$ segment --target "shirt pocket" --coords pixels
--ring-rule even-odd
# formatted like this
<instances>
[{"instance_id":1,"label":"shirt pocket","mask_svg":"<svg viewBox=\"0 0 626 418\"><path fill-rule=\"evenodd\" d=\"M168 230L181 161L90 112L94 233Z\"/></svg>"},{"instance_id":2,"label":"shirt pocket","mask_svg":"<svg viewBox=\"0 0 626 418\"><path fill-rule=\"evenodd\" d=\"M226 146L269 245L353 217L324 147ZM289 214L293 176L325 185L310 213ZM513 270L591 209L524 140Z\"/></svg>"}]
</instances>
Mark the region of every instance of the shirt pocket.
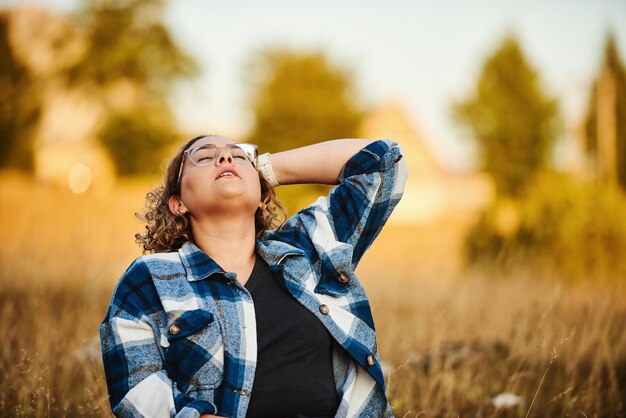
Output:
<instances>
[{"instance_id":1,"label":"shirt pocket","mask_svg":"<svg viewBox=\"0 0 626 418\"><path fill-rule=\"evenodd\" d=\"M167 338L169 346L165 351L166 368L169 376L177 386L178 390L185 394L191 391L213 389L219 386L223 378L223 340L219 325L212 313L204 310L194 310L185 312L180 316L169 323L167 331Z\"/></svg>"},{"instance_id":2,"label":"shirt pocket","mask_svg":"<svg viewBox=\"0 0 626 418\"><path fill-rule=\"evenodd\" d=\"M319 280L314 290L315 293L328 295L335 297L341 297L347 295L357 282L352 266L352 258L353 250L352 246L344 243L333 242L332 248L328 252L320 254L319 269L318 273L320 276Z\"/></svg>"}]
</instances>

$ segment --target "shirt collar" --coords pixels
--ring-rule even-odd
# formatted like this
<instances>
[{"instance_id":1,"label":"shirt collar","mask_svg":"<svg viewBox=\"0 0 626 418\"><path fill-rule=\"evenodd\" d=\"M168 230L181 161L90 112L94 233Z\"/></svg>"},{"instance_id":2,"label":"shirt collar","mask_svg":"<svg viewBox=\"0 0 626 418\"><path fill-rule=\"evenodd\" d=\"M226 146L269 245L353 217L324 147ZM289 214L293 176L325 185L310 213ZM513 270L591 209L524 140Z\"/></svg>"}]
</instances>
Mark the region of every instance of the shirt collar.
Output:
<instances>
[{"instance_id":1,"label":"shirt collar","mask_svg":"<svg viewBox=\"0 0 626 418\"><path fill-rule=\"evenodd\" d=\"M216 262L193 243L187 242L178 251L182 262L187 274L188 281L196 281L204 279L216 273L221 273L225 275L229 275Z\"/></svg>"},{"instance_id":2,"label":"shirt collar","mask_svg":"<svg viewBox=\"0 0 626 418\"><path fill-rule=\"evenodd\" d=\"M184 244L178 251L182 262L187 274L187 278L190 282L202 280L216 273L220 273L229 278L233 273L226 272L209 256L194 244L190 242ZM292 255L301 255L305 254L303 250L286 243L280 241L268 240L256 240L256 253L263 258L270 266L276 266L282 262L285 257Z\"/></svg>"},{"instance_id":3,"label":"shirt collar","mask_svg":"<svg viewBox=\"0 0 626 418\"><path fill-rule=\"evenodd\" d=\"M263 239L261 240L257 240L256 247L257 254L263 258L270 266L276 266L282 262L285 257L292 255L305 255L304 251L287 243L281 241L270 239ZM263 238L267 238L266 234Z\"/></svg>"}]
</instances>

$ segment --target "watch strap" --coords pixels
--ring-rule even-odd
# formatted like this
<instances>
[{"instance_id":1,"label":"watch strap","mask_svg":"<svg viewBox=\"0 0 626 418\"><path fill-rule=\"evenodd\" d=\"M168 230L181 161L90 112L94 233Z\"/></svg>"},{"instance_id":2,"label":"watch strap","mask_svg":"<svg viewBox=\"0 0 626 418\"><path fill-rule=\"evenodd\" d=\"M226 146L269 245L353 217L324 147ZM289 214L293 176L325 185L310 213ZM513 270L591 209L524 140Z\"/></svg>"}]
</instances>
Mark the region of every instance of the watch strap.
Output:
<instances>
[{"instance_id":1,"label":"watch strap","mask_svg":"<svg viewBox=\"0 0 626 418\"><path fill-rule=\"evenodd\" d=\"M280 185L277 181L270 161L269 162L269 157L270 153L265 153L258 156L258 170L266 181L273 187Z\"/></svg>"}]
</instances>

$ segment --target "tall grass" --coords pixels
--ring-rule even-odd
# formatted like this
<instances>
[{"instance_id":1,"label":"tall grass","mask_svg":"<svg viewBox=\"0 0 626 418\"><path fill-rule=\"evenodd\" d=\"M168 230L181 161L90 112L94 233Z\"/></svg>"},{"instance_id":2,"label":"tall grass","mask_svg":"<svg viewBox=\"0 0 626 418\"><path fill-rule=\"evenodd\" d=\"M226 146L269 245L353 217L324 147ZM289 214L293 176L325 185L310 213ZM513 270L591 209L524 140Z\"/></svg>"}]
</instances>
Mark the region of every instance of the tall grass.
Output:
<instances>
[{"instance_id":1,"label":"tall grass","mask_svg":"<svg viewBox=\"0 0 626 418\"><path fill-rule=\"evenodd\" d=\"M374 306L374 314L377 321L380 349L383 359L391 363L388 381L390 394L398 415L418 416L500 416L492 401L498 394L511 393L522 398L519 406L506 412L511 416L549 416L623 416L626 396L626 337L622 325L626 319L626 307L623 290L559 284L524 276L501 279L474 277L461 281L455 280L393 280L386 284L379 278L367 283Z\"/></svg>"},{"instance_id":2,"label":"tall grass","mask_svg":"<svg viewBox=\"0 0 626 418\"><path fill-rule=\"evenodd\" d=\"M588 416L609 417L625 415L626 383L626 333L622 332L626 317L626 291L621 283L564 283L557 278L533 276L520 267L501 278L485 271L459 275L459 250L463 227L449 223L425 228L387 227L364 259L358 271L370 296L377 325L379 349L384 362L390 398L397 416L443 417L470 416L501 417ZM110 196L75 195L38 185L20 177L5 175L0 177L0 313L0 416L110 416L99 351L98 328L118 276L140 252L131 235L142 227L131 215L142 207L146 184L120 184ZM495 397L508 392L513 403L509 408L496 408Z\"/></svg>"}]
</instances>

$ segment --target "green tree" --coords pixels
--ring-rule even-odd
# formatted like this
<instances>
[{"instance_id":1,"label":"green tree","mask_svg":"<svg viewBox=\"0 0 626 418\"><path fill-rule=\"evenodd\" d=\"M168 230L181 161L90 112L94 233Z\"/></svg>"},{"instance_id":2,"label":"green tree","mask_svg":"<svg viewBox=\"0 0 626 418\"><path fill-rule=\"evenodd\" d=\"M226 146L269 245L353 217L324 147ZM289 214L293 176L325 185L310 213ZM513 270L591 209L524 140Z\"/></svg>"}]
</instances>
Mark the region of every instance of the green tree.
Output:
<instances>
[{"instance_id":1,"label":"green tree","mask_svg":"<svg viewBox=\"0 0 626 418\"><path fill-rule=\"evenodd\" d=\"M559 128L557 121L558 110L556 101L548 97L541 87L538 75L528 62L519 43L514 36L508 35L493 54L487 58L474 90L466 99L453 105L453 113L456 120L468 128L478 143L482 167L492 175L495 181L498 194L505 196L516 197L522 195L526 187L532 182L535 175L547 166Z\"/></svg>"},{"instance_id":2,"label":"green tree","mask_svg":"<svg viewBox=\"0 0 626 418\"><path fill-rule=\"evenodd\" d=\"M610 33L606 37L603 62L591 89L585 125L587 151L595 165L601 164L600 158L612 158L612 162L604 161L604 164L611 165L607 169L614 172L615 179L621 188L626 192L626 68L619 54L614 34ZM599 131L605 129L602 140L606 140L611 137L609 146L608 155L600 156L598 152ZM603 122L599 124L599 108L605 113ZM603 102L605 106L597 106Z\"/></svg>"},{"instance_id":3,"label":"green tree","mask_svg":"<svg viewBox=\"0 0 626 418\"><path fill-rule=\"evenodd\" d=\"M249 74L252 80L251 106L255 117L255 124L249 139L259 145L263 151L274 151L311 144L328 139L355 136L362 119L362 114L355 101L351 74L330 61L322 52L302 52L280 49L267 49L258 53L252 61Z\"/></svg>"},{"instance_id":4,"label":"green tree","mask_svg":"<svg viewBox=\"0 0 626 418\"><path fill-rule=\"evenodd\" d=\"M163 157L162 153L163 149L174 142L176 137L171 131L171 121L167 119L169 115L160 115L140 109L132 113L123 113L110 115L100 133L100 138L103 144L110 152L116 165L117 174L125 176L141 173L157 173L161 167L159 163ZM129 140L129 138L137 138L141 140Z\"/></svg>"},{"instance_id":5,"label":"green tree","mask_svg":"<svg viewBox=\"0 0 626 418\"><path fill-rule=\"evenodd\" d=\"M77 16L77 20L85 35L87 42L84 54L77 64L68 70L67 77L70 84L94 89L107 110L109 119L103 125L100 138L109 151L120 174L133 174L158 171L159 163L165 148L175 135L175 130L167 96L174 83L180 79L196 75L198 71L195 61L178 47L162 20L164 0L85 0L85 6ZM142 164L130 164L124 153L131 148ZM127 100L121 100L115 94L121 90L126 91Z\"/></svg>"},{"instance_id":6,"label":"green tree","mask_svg":"<svg viewBox=\"0 0 626 418\"><path fill-rule=\"evenodd\" d=\"M15 168L32 172L34 160L34 129L38 123L41 111L40 100L33 78L27 69L15 56L8 38L8 22L6 15L0 14L0 168Z\"/></svg>"}]
</instances>

